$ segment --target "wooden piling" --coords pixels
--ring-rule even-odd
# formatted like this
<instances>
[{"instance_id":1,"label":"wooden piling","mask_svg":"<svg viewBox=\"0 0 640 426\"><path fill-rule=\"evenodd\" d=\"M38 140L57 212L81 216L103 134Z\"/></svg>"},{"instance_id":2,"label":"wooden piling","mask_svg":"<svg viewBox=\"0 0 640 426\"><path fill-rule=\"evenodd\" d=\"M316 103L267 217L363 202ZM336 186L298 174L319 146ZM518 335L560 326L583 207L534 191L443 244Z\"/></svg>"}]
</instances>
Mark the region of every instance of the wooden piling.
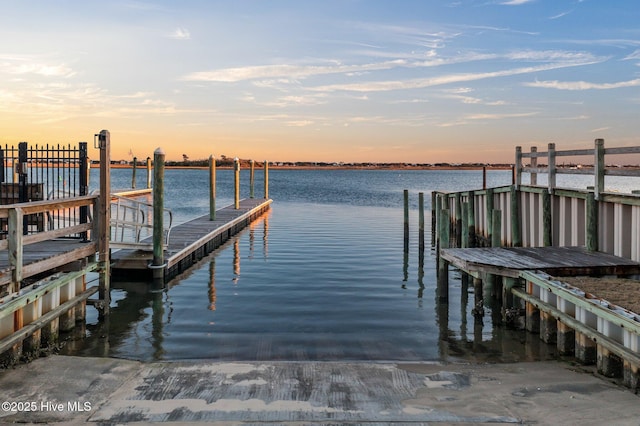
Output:
<instances>
[{"instance_id":1,"label":"wooden piling","mask_svg":"<svg viewBox=\"0 0 640 426\"><path fill-rule=\"evenodd\" d=\"M440 257L438 265L438 276L437 293L439 302L446 303L448 302L449 295L448 282L448 262ZM450 220L449 210L443 208L440 213L439 231L440 237L440 249L449 248ZM442 204L445 205L444 201Z\"/></svg>"},{"instance_id":2,"label":"wooden piling","mask_svg":"<svg viewBox=\"0 0 640 426\"><path fill-rule=\"evenodd\" d=\"M530 158L530 164L531 168L537 168L537 156L534 155L537 154L537 147L533 145L530 149L530 153L533 155ZM531 173L530 171L530 185L535 186L537 185L537 173L536 171L532 171Z\"/></svg>"},{"instance_id":3,"label":"wooden piling","mask_svg":"<svg viewBox=\"0 0 640 426\"><path fill-rule=\"evenodd\" d=\"M548 146L548 190L549 194L553 194L555 190L556 186L556 173L557 175L556 160L555 143L549 143Z\"/></svg>"},{"instance_id":4,"label":"wooden piling","mask_svg":"<svg viewBox=\"0 0 640 426\"><path fill-rule=\"evenodd\" d=\"M133 157L132 168L132 175L131 188L134 189L136 188L136 180L137 162L137 158L135 157Z\"/></svg>"},{"instance_id":5,"label":"wooden piling","mask_svg":"<svg viewBox=\"0 0 640 426\"><path fill-rule=\"evenodd\" d=\"M519 191L517 185L512 185L510 191L510 204L511 218L510 222L511 226L511 246L516 247L522 247L522 239L520 217L520 196Z\"/></svg>"},{"instance_id":6,"label":"wooden piling","mask_svg":"<svg viewBox=\"0 0 640 426\"><path fill-rule=\"evenodd\" d=\"M269 198L269 163L265 159L264 164L264 198L267 199Z\"/></svg>"},{"instance_id":7,"label":"wooden piling","mask_svg":"<svg viewBox=\"0 0 640 426\"><path fill-rule=\"evenodd\" d=\"M595 199L600 201L601 195L604 191L605 179L605 161L604 157L605 153L604 144L604 139L595 139L594 157L595 189Z\"/></svg>"},{"instance_id":8,"label":"wooden piling","mask_svg":"<svg viewBox=\"0 0 640 426\"><path fill-rule=\"evenodd\" d=\"M403 204L404 218L403 222L404 228L404 251L408 253L409 247L409 199L408 190L405 189L403 192Z\"/></svg>"},{"instance_id":9,"label":"wooden piling","mask_svg":"<svg viewBox=\"0 0 640 426\"><path fill-rule=\"evenodd\" d=\"M598 203L593 192L587 193L586 204L587 226L586 233L586 248L590 251L598 251Z\"/></svg>"},{"instance_id":10,"label":"wooden piling","mask_svg":"<svg viewBox=\"0 0 640 426\"><path fill-rule=\"evenodd\" d=\"M553 235L552 220L552 208L551 195L548 191L542 192L543 224L543 246L552 246L553 242L552 235Z\"/></svg>"},{"instance_id":11,"label":"wooden piling","mask_svg":"<svg viewBox=\"0 0 640 426\"><path fill-rule=\"evenodd\" d=\"M418 195L419 199L418 201L419 207L419 252L423 252L425 247L424 238L424 228L425 224L424 215L424 193L420 191Z\"/></svg>"},{"instance_id":12,"label":"wooden piling","mask_svg":"<svg viewBox=\"0 0 640 426\"><path fill-rule=\"evenodd\" d=\"M518 190L522 183L522 146L516 146L515 151L515 161L514 168L515 180L514 184Z\"/></svg>"},{"instance_id":13,"label":"wooden piling","mask_svg":"<svg viewBox=\"0 0 640 426\"><path fill-rule=\"evenodd\" d=\"M490 188L485 191L486 222L486 230L485 234L487 239L488 244L491 244L493 231L492 227L493 225L494 198L494 192L492 188Z\"/></svg>"},{"instance_id":14,"label":"wooden piling","mask_svg":"<svg viewBox=\"0 0 640 426\"><path fill-rule=\"evenodd\" d=\"M465 202L466 203L462 203L461 222L461 248L465 248L469 247L469 204Z\"/></svg>"},{"instance_id":15,"label":"wooden piling","mask_svg":"<svg viewBox=\"0 0 640 426\"><path fill-rule=\"evenodd\" d=\"M476 247L476 235L475 222L476 224L475 217L475 196L473 191L469 191L468 200L468 247Z\"/></svg>"},{"instance_id":16,"label":"wooden piling","mask_svg":"<svg viewBox=\"0 0 640 426\"><path fill-rule=\"evenodd\" d=\"M8 211L8 252L9 264L12 270L12 275L11 284L9 288L9 293L17 293L20 289L20 283L23 277L23 247L23 210L19 207L17 207Z\"/></svg>"},{"instance_id":17,"label":"wooden piling","mask_svg":"<svg viewBox=\"0 0 640 426\"><path fill-rule=\"evenodd\" d=\"M240 208L240 162L237 156L234 160L234 206L236 210Z\"/></svg>"},{"instance_id":18,"label":"wooden piling","mask_svg":"<svg viewBox=\"0 0 640 426\"><path fill-rule=\"evenodd\" d=\"M455 226L455 236L456 240L455 245L457 247L462 247L462 236L463 232L462 221L462 195L459 191L455 195L455 217L456 221Z\"/></svg>"},{"instance_id":19,"label":"wooden piling","mask_svg":"<svg viewBox=\"0 0 640 426\"><path fill-rule=\"evenodd\" d=\"M146 159L146 171L147 173L146 188L151 188L152 176L152 174L151 169L152 171L151 163L151 159L152 158L148 157Z\"/></svg>"},{"instance_id":20,"label":"wooden piling","mask_svg":"<svg viewBox=\"0 0 640 426\"><path fill-rule=\"evenodd\" d=\"M431 195L431 236L432 234L431 241L431 245L434 246L436 245L437 237L437 221L436 206L437 192L432 190Z\"/></svg>"},{"instance_id":21,"label":"wooden piling","mask_svg":"<svg viewBox=\"0 0 640 426\"><path fill-rule=\"evenodd\" d=\"M161 280L164 282L164 270L166 265L164 263L164 182L165 154L161 148L157 148L154 153L154 174L153 197L153 260L152 265L154 281Z\"/></svg>"},{"instance_id":22,"label":"wooden piling","mask_svg":"<svg viewBox=\"0 0 640 426\"><path fill-rule=\"evenodd\" d=\"M482 189L485 190L487 189L487 171L486 166L483 166L482 169L482 180L483 184L482 185Z\"/></svg>"},{"instance_id":23,"label":"wooden piling","mask_svg":"<svg viewBox=\"0 0 640 426\"><path fill-rule=\"evenodd\" d=\"M110 134L108 130L103 130L97 135L100 152L100 180L99 191L100 195L98 204L97 227L99 268L98 266L99 278L99 298L101 302L98 307L99 317L104 317L109 314L110 306L110 251L109 247L110 231L111 204L110 143Z\"/></svg>"},{"instance_id":24,"label":"wooden piling","mask_svg":"<svg viewBox=\"0 0 640 426\"><path fill-rule=\"evenodd\" d=\"M255 164L254 159L250 160L250 198L254 198L255 177Z\"/></svg>"},{"instance_id":25,"label":"wooden piling","mask_svg":"<svg viewBox=\"0 0 640 426\"><path fill-rule=\"evenodd\" d=\"M209 217L211 221L216 220L216 159L212 154L209 158Z\"/></svg>"}]
</instances>

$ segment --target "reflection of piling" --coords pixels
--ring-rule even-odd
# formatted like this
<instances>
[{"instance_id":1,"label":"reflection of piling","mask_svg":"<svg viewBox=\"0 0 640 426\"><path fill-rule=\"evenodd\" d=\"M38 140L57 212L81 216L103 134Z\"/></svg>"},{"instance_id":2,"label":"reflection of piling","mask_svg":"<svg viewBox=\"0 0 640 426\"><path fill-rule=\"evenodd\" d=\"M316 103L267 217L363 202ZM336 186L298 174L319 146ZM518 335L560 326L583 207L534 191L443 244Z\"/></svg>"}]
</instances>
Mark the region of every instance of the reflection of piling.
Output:
<instances>
[{"instance_id":1,"label":"reflection of piling","mask_svg":"<svg viewBox=\"0 0 640 426\"><path fill-rule=\"evenodd\" d=\"M209 213L209 217L212 221L216 219L216 161L212 154L209 158Z\"/></svg>"},{"instance_id":2,"label":"reflection of piling","mask_svg":"<svg viewBox=\"0 0 640 426\"><path fill-rule=\"evenodd\" d=\"M154 208L153 217L153 260L152 265L154 281L159 280L164 281L164 246L163 242L164 238L164 181L165 155L161 148L157 148L154 153L154 174L153 197L153 204Z\"/></svg>"},{"instance_id":3,"label":"reflection of piling","mask_svg":"<svg viewBox=\"0 0 640 426\"><path fill-rule=\"evenodd\" d=\"M212 259L209 265L209 286L208 290L209 304L209 310L214 311L216 310L216 298L215 275L215 258Z\"/></svg>"}]
</instances>

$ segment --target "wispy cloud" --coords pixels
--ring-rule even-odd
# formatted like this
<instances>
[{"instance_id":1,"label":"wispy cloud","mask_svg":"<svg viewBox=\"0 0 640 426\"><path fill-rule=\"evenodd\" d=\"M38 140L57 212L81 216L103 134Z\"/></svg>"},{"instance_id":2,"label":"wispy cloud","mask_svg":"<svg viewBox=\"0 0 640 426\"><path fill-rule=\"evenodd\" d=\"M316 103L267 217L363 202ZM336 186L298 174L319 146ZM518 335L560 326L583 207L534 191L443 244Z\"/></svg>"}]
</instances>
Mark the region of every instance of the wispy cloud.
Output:
<instances>
[{"instance_id":1,"label":"wispy cloud","mask_svg":"<svg viewBox=\"0 0 640 426\"><path fill-rule=\"evenodd\" d=\"M58 77L67 78L72 77L77 74L73 69L63 63L49 63L43 62L41 58L30 56L0 55L0 73L4 73L12 75L17 75L32 74L47 77Z\"/></svg>"},{"instance_id":2,"label":"wispy cloud","mask_svg":"<svg viewBox=\"0 0 640 426\"><path fill-rule=\"evenodd\" d=\"M555 20L563 17L568 15L573 12L573 10L569 10L569 11L562 12L560 13L549 17L548 19L553 20Z\"/></svg>"},{"instance_id":3,"label":"wispy cloud","mask_svg":"<svg viewBox=\"0 0 640 426\"><path fill-rule=\"evenodd\" d=\"M634 80L612 83L595 83L583 81L567 82L563 82L555 80L549 81L537 81L528 83L524 83L524 85L529 87L546 88L561 90L579 91L580 90L605 90L640 86L640 79L634 79Z\"/></svg>"},{"instance_id":4,"label":"wispy cloud","mask_svg":"<svg viewBox=\"0 0 640 426\"><path fill-rule=\"evenodd\" d=\"M183 28L178 28L168 35L169 38L171 38L179 40L188 40L192 37L190 33L187 29Z\"/></svg>"},{"instance_id":5,"label":"wispy cloud","mask_svg":"<svg viewBox=\"0 0 640 426\"><path fill-rule=\"evenodd\" d=\"M599 128L593 129L592 128L591 133L597 133L605 131L610 129L610 127L603 127Z\"/></svg>"},{"instance_id":6,"label":"wispy cloud","mask_svg":"<svg viewBox=\"0 0 640 426\"><path fill-rule=\"evenodd\" d=\"M508 1L502 2L499 4L504 5L520 5L532 2L536 0L510 0Z\"/></svg>"},{"instance_id":7,"label":"wispy cloud","mask_svg":"<svg viewBox=\"0 0 640 426\"><path fill-rule=\"evenodd\" d=\"M379 81L362 83L340 84L322 86L311 88L313 90L326 92L337 91L376 92L411 89L417 89L442 85L461 83L485 79L518 75L577 66L587 65L592 62L571 62L567 63L554 63L531 67L524 67L505 70L481 73L471 73L451 74L428 78L423 78L403 80L397 80Z\"/></svg>"},{"instance_id":8,"label":"wispy cloud","mask_svg":"<svg viewBox=\"0 0 640 426\"><path fill-rule=\"evenodd\" d=\"M406 61L402 60L396 60L384 62L355 65L329 65L305 66L284 64L278 65L271 65L251 66L190 73L181 79L188 81L229 82L234 82L246 80L272 78L284 77L293 78L305 78L310 76L340 73L348 73L378 70L384 70L406 65Z\"/></svg>"},{"instance_id":9,"label":"wispy cloud","mask_svg":"<svg viewBox=\"0 0 640 426\"><path fill-rule=\"evenodd\" d=\"M491 121L508 119L529 117L534 116L539 114L536 112L527 112L525 113L516 113L494 114L489 114L483 113L466 115L457 120L453 121L437 123L436 125L440 127L451 127L469 124L473 122L484 121Z\"/></svg>"}]
</instances>

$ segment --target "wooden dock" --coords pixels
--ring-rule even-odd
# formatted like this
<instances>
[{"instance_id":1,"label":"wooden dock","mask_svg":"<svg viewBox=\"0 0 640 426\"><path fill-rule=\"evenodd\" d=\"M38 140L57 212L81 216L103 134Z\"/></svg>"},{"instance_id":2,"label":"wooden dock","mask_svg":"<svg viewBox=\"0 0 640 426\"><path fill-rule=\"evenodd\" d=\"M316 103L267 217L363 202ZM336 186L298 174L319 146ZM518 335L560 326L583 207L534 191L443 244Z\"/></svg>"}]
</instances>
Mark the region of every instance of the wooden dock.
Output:
<instances>
[{"instance_id":1,"label":"wooden dock","mask_svg":"<svg viewBox=\"0 0 640 426\"><path fill-rule=\"evenodd\" d=\"M165 251L165 280L169 280L182 272L219 246L230 237L238 232L271 207L272 199L260 199L249 198L240 201L238 209L231 205L216 211L216 219L211 221L208 214L176 226L171 229L167 247ZM145 250L122 249L113 252L111 270L113 280L151 279L153 270L149 268L152 257L152 252Z\"/></svg>"},{"instance_id":2,"label":"wooden dock","mask_svg":"<svg viewBox=\"0 0 640 426\"><path fill-rule=\"evenodd\" d=\"M606 253L589 251L584 247L488 247L484 248L461 248L441 249L440 254L441 258L447 261L452 265L474 276L485 273L518 279L521 271L542 271L555 276L596 275L623 275L640 274L640 263L629 259Z\"/></svg>"}]
</instances>

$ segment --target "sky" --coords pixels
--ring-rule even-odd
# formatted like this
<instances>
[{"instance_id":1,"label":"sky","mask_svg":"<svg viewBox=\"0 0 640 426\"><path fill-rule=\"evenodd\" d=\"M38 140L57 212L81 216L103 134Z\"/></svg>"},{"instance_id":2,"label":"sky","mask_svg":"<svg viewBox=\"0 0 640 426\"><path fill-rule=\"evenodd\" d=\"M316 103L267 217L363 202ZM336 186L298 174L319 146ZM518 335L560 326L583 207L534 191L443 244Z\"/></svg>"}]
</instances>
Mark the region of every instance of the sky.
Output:
<instances>
[{"instance_id":1,"label":"sky","mask_svg":"<svg viewBox=\"0 0 640 426\"><path fill-rule=\"evenodd\" d=\"M542 150L552 141L558 149L590 148L596 138L604 138L607 147L640 145L640 3L636 0L306 0L58 1L0 1L0 144L66 144L92 140L102 128L111 131L112 159L145 158L161 147L169 161L223 156L275 161L372 162L514 162L515 145ZM91 147L90 156L97 158L98 152Z\"/></svg>"}]
</instances>

